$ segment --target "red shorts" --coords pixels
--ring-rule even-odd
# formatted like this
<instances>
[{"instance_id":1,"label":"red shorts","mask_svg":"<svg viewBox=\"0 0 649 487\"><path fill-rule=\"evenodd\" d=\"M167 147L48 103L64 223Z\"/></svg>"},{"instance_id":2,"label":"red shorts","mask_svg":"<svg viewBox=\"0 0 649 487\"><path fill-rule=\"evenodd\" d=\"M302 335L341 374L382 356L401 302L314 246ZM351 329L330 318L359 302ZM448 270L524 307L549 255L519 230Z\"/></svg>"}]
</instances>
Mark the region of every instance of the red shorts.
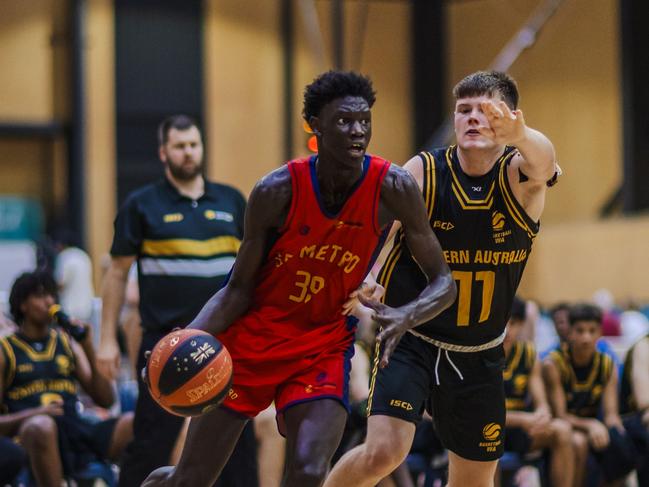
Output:
<instances>
[{"instance_id":1,"label":"red shorts","mask_svg":"<svg viewBox=\"0 0 649 487\"><path fill-rule=\"evenodd\" d=\"M308 333L285 335L269 331L272 327L258 328L236 323L218 337L230 353L233 361L233 377L232 388L222 405L228 409L248 417L254 417L274 402L279 415L290 406L317 399L330 398L340 401L345 408L349 410L348 391L349 374L354 351L353 342L354 330L342 325L344 332L334 336L335 340L319 341L309 340Z\"/></svg>"}]
</instances>

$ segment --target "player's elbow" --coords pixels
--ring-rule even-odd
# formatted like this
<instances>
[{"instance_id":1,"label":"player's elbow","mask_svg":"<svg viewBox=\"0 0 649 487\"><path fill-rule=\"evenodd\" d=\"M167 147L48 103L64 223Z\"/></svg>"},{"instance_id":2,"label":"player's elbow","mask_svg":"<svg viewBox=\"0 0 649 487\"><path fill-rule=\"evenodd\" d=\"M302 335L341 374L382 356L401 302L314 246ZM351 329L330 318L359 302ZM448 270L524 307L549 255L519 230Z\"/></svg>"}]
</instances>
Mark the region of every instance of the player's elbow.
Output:
<instances>
[{"instance_id":1,"label":"player's elbow","mask_svg":"<svg viewBox=\"0 0 649 487\"><path fill-rule=\"evenodd\" d=\"M457 288L456 283L452 276L450 272L441 276L442 284L444 290L442 298L445 305L445 308L451 306L455 301L457 297Z\"/></svg>"}]
</instances>

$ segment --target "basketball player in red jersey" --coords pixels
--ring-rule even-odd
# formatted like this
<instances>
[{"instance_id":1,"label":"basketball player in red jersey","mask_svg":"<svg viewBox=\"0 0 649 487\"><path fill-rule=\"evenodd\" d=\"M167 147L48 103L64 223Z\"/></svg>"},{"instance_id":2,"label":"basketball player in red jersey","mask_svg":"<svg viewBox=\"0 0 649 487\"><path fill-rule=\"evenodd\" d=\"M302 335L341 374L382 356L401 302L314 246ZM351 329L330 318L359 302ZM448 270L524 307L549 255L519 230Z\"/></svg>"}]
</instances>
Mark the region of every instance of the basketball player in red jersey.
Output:
<instances>
[{"instance_id":1,"label":"basketball player in red jersey","mask_svg":"<svg viewBox=\"0 0 649 487\"><path fill-rule=\"evenodd\" d=\"M374 318L384 327L378 338L385 343L384 364L402 335L409 329L437 315L455 300L456 288L437 241L431 229L417 184L406 171L366 152L371 136L371 108L376 98L369 79L356 73L331 71L320 76L304 89L304 115L317 137L319 155L291 162L262 178L251 193L246 214L244 238L227 285L214 295L190 326L216 334L231 353L234 365L233 386L222 406L192 420L179 466L155 470L142 486L211 486L226 462L246 422L275 401L280 431L288 437L284 486L321 486L329 467L330 460L340 440L347 415L347 383L355 329L354 319L342 315L342 307L350 294L362 283L393 220L400 220L405 230L407 243L429 282L419 296L402 307L385 309Z\"/></svg>"}]
</instances>

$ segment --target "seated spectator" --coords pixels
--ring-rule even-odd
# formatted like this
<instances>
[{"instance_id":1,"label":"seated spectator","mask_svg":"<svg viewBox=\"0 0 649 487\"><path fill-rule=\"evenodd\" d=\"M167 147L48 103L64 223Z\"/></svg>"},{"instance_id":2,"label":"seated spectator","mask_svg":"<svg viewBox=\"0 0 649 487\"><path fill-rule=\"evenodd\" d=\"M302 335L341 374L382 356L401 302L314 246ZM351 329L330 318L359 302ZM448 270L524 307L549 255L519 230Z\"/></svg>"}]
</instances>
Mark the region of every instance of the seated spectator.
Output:
<instances>
[{"instance_id":1,"label":"seated spectator","mask_svg":"<svg viewBox=\"0 0 649 487\"><path fill-rule=\"evenodd\" d=\"M571 327L570 328L569 315L571 306L565 302L561 302L550 309L550 315L555 327L559 340L548 349L541 353L541 358L544 359L554 350L558 350L562 347L567 347L568 339ZM617 366L621 366L621 361L609 343L600 337L597 341L596 346L598 351L609 355Z\"/></svg>"},{"instance_id":2,"label":"seated spectator","mask_svg":"<svg viewBox=\"0 0 649 487\"><path fill-rule=\"evenodd\" d=\"M581 304L572 307L569 314L570 329L567 347L553 351L544 362L544 371L550 402L556 416L567 420L573 427L572 440L575 458L575 486L582 487L586 473L586 468L589 452L592 452L608 486L622 485L625 477L635 466L635 451L632 442L623 425L618 410L618 397L616 368L611 357L597 350L597 341L601 335L602 313L595 305Z\"/></svg>"},{"instance_id":3,"label":"seated spectator","mask_svg":"<svg viewBox=\"0 0 649 487\"><path fill-rule=\"evenodd\" d=\"M92 461L117 458L121 451L132 435L132 415L93 423L79 415L77 385L81 387L98 406L109 408L114 400L112 387L109 381L97 372L90 327L76 321L73 325L85 327L85 336L79 338L79 342L71 339L68 333L51 324L49 309L55 302L56 284L50 276L42 271L22 274L14 283L10 295L10 310L18 326L18 331L0 339L0 386L2 405L7 414L0 415L0 435L17 439L27 452L32 473L38 485L60 487L64 477L73 476Z\"/></svg>"},{"instance_id":4,"label":"seated spectator","mask_svg":"<svg viewBox=\"0 0 649 487\"><path fill-rule=\"evenodd\" d=\"M624 366L624 372L622 377L620 406L625 427L633 439L639 455L637 468L638 482L640 486L649 486L649 336L645 336L633 345L627 354Z\"/></svg>"},{"instance_id":5,"label":"seated spectator","mask_svg":"<svg viewBox=\"0 0 649 487\"><path fill-rule=\"evenodd\" d=\"M540 366L533 343L519 340L518 338L523 328L526 317L526 303L515 296L503 346L506 356L506 367L503 373L507 408L505 442L505 451L518 453L522 457L531 452L549 448L551 457L550 471L551 485L555 487L569 487L573 485L573 472L572 429L569 423L563 419L553 419L545 391Z\"/></svg>"}]
</instances>

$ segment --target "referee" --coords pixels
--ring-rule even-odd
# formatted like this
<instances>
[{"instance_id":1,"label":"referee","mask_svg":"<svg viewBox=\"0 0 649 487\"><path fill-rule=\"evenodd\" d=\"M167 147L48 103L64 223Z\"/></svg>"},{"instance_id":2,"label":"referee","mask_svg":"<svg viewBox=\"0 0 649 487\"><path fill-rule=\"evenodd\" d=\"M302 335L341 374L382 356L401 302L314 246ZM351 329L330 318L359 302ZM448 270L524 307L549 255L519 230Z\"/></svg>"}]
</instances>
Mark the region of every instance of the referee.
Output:
<instances>
[{"instance_id":1,"label":"referee","mask_svg":"<svg viewBox=\"0 0 649 487\"><path fill-rule=\"evenodd\" d=\"M101 339L98 355L98 366L111 380L117 377L120 356L116 338L116 325L123 301L129 268L137 260L140 299L139 308L143 332L137 363L138 372L145 366L145 352L152 349L158 340L174 328L186 326L222 284L234 261L243 233L243 221L246 202L243 196L232 187L207 181L203 176L203 142L197 122L184 115L174 115L161 122L158 132L160 159L164 166L165 178L131 193L117 214L111 253L111 265L104 278L102 294L103 301ZM139 392L134 421L134 440L126 449L120 476L120 487L139 486L151 471L168 463L184 419L167 413L154 402L138 373ZM257 484L257 476L254 432L243 435L237 449L242 451L240 457L246 464L231 468L251 476L249 481L239 478L236 485L249 487ZM230 463L238 461L236 453Z\"/></svg>"}]
</instances>

